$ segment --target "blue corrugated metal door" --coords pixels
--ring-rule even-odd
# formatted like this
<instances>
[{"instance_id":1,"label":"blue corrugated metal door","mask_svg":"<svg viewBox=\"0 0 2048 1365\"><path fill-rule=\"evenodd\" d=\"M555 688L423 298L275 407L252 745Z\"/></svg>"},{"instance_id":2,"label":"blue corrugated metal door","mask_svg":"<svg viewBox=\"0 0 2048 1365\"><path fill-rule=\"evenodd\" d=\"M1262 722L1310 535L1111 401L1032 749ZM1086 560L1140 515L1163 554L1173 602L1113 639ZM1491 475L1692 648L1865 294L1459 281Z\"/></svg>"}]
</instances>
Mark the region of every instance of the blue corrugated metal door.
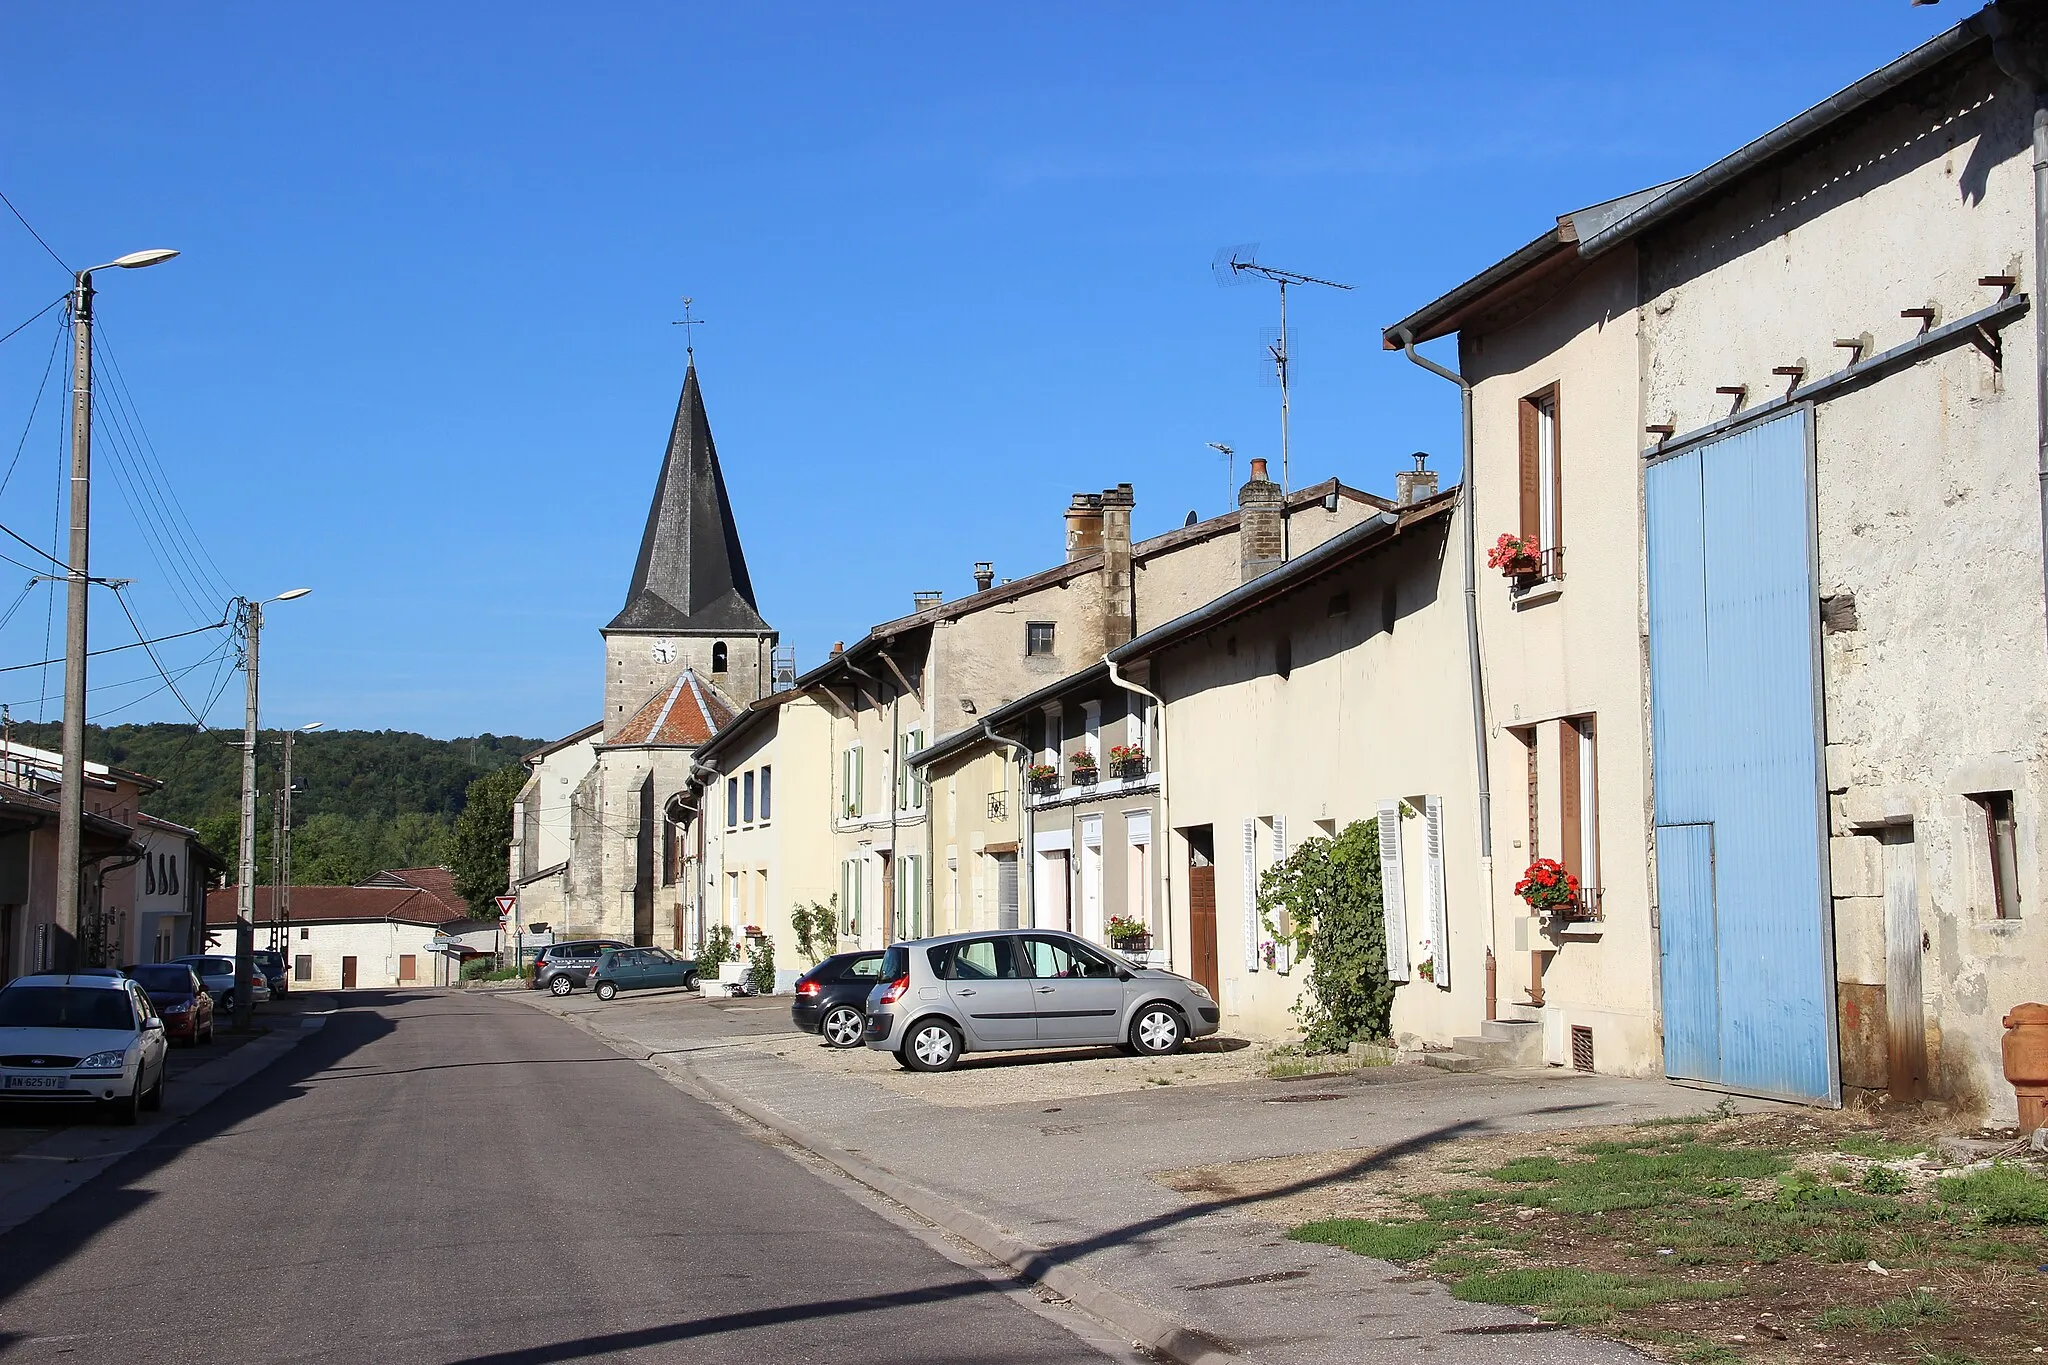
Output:
<instances>
[{"instance_id":1,"label":"blue corrugated metal door","mask_svg":"<svg viewBox=\"0 0 2048 1365\"><path fill-rule=\"evenodd\" d=\"M1825 845L1815 683L1816 600L1813 587L1806 415L1801 411L1653 463L1645 476L1655 817L1667 1074L1762 1095L1829 1101L1838 1099L1824 857Z\"/></svg>"}]
</instances>

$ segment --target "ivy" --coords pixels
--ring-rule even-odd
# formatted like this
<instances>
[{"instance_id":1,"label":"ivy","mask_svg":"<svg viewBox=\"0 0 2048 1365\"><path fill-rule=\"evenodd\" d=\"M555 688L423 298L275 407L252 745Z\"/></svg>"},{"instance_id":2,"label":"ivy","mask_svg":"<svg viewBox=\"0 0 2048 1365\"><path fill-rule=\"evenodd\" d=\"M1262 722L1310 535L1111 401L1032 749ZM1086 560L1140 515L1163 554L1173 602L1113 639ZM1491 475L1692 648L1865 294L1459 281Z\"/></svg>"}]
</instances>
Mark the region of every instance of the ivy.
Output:
<instances>
[{"instance_id":1,"label":"ivy","mask_svg":"<svg viewBox=\"0 0 2048 1365\"><path fill-rule=\"evenodd\" d=\"M1334 836L1308 839L1262 875L1257 905L1263 923L1275 941L1287 945L1305 973L1304 989L1292 1009L1302 1024L1310 1051L1337 1051L1357 1040L1387 1037L1396 983L1388 979L1378 833L1374 822L1356 821Z\"/></svg>"}]
</instances>

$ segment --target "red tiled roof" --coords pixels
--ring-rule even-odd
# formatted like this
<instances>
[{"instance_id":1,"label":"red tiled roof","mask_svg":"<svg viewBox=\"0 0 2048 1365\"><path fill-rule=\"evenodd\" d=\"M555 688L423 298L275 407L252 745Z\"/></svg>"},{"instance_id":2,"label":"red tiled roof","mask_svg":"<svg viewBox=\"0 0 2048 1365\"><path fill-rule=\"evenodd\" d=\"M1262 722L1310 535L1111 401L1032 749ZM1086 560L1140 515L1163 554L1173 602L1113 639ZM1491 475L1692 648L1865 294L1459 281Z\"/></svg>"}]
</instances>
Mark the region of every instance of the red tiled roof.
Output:
<instances>
[{"instance_id":1,"label":"red tiled roof","mask_svg":"<svg viewBox=\"0 0 2048 1365\"><path fill-rule=\"evenodd\" d=\"M290 914L293 922L314 923L355 922L391 919L413 924L437 926L468 917L466 908L449 906L428 891L419 888L377 887L295 886L291 890ZM230 886L207 892L206 923L210 925L233 924L236 915L237 887ZM271 923L271 887L254 888L254 918L259 925Z\"/></svg>"},{"instance_id":2,"label":"red tiled roof","mask_svg":"<svg viewBox=\"0 0 2048 1365\"><path fill-rule=\"evenodd\" d=\"M608 747L639 745L701 746L719 729L736 715L735 708L687 668L670 689L653 697L607 741Z\"/></svg>"},{"instance_id":3,"label":"red tiled roof","mask_svg":"<svg viewBox=\"0 0 2048 1365\"><path fill-rule=\"evenodd\" d=\"M461 916L469 915L468 903L456 892L452 871L442 866L383 870L359 886L366 888L412 888L424 891ZM294 888L295 897L299 888Z\"/></svg>"}]
</instances>

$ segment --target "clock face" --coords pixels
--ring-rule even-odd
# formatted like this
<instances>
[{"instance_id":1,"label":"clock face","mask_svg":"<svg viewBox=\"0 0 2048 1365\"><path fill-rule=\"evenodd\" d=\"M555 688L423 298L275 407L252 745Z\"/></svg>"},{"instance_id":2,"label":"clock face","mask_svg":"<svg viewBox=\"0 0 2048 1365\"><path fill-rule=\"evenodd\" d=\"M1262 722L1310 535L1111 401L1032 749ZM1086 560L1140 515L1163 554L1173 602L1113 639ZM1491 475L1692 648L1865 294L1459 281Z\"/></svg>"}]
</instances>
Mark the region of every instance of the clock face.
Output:
<instances>
[{"instance_id":1,"label":"clock face","mask_svg":"<svg viewBox=\"0 0 2048 1365\"><path fill-rule=\"evenodd\" d=\"M654 642L651 648L651 654L654 661L663 664L673 663L677 655L676 647L672 641L667 639L662 639Z\"/></svg>"}]
</instances>

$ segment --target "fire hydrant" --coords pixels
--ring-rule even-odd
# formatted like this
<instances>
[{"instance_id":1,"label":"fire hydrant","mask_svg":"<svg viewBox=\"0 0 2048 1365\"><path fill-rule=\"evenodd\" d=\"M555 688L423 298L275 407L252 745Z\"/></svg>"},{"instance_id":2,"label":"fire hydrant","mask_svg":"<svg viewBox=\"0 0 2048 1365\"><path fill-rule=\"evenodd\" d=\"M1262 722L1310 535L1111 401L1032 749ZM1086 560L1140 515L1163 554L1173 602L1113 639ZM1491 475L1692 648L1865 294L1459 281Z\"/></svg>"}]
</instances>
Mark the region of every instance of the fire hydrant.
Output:
<instances>
[{"instance_id":1,"label":"fire hydrant","mask_svg":"<svg viewBox=\"0 0 2048 1365\"><path fill-rule=\"evenodd\" d=\"M2048 1004L2030 1003L2016 1006L2002 1021L2006 1031L2001 1041L2005 1076L2015 1089L2018 1102L2018 1126L2023 1135L2048 1126Z\"/></svg>"}]
</instances>

